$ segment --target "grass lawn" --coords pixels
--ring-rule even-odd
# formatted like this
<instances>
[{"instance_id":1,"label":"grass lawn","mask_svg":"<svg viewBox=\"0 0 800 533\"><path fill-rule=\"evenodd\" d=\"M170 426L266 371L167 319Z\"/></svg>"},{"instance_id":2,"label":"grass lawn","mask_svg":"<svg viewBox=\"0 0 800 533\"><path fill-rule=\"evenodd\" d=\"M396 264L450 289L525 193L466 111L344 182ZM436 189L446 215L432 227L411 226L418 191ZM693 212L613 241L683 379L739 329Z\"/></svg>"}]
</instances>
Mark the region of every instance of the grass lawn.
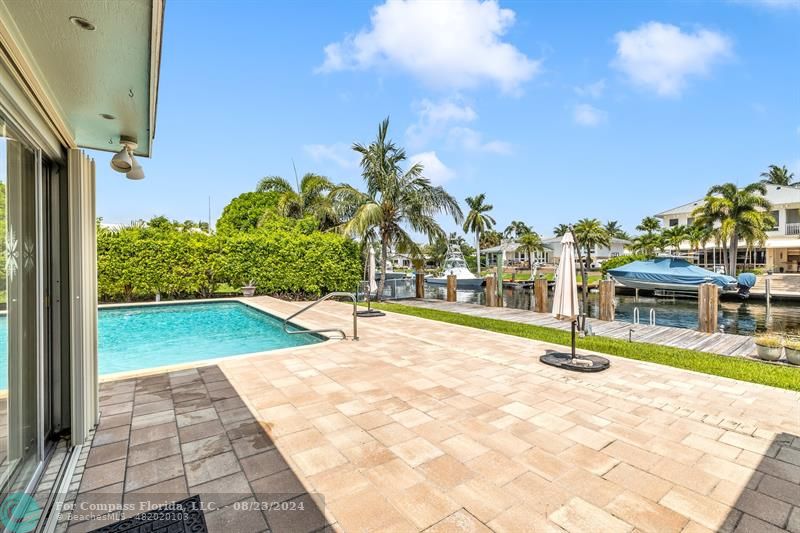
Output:
<instances>
[{"instance_id":1,"label":"grass lawn","mask_svg":"<svg viewBox=\"0 0 800 533\"><path fill-rule=\"evenodd\" d=\"M597 336L577 338L577 348L633 359L651 362L688 370L792 390L800 391L800 368L783 367L744 359L711 354L702 352L639 342L630 342ZM469 316L451 312L419 308L392 303L373 303L371 307L402 314L480 329L562 345L569 346L571 341L570 332L550 328L507 321Z\"/></svg>"}]
</instances>

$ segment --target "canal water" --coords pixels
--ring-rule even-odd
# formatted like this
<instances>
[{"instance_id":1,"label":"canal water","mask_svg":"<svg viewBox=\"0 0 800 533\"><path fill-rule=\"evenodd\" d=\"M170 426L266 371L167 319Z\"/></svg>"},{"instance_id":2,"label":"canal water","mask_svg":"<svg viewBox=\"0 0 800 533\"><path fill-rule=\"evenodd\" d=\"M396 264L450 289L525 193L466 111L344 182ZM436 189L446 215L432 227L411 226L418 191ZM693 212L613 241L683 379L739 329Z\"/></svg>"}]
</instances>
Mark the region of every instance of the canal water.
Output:
<instances>
[{"instance_id":1,"label":"canal water","mask_svg":"<svg viewBox=\"0 0 800 533\"><path fill-rule=\"evenodd\" d=\"M794 335L800 335L800 303L792 301L772 301L771 312L767 315L765 302L761 300L745 301L720 301L719 324L724 332L746 335L753 335L757 333L772 332ZM687 299L670 299L640 296L637 303L633 296L617 295L616 320L628 322L633 322L634 308L639 307L640 323L648 323L653 309L655 317L655 324L659 325L693 329L698 327L698 318L697 300ZM532 289L507 289L503 292L506 307L522 309L531 309ZM458 302L481 304L485 304L485 295L482 288L480 291L457 291ZM426 285L426 298L445 299L446 292L445 288ZM590 293L590 317L597 317L599 309L599 297L597 293Z\"/></svg>"}]
</instances>

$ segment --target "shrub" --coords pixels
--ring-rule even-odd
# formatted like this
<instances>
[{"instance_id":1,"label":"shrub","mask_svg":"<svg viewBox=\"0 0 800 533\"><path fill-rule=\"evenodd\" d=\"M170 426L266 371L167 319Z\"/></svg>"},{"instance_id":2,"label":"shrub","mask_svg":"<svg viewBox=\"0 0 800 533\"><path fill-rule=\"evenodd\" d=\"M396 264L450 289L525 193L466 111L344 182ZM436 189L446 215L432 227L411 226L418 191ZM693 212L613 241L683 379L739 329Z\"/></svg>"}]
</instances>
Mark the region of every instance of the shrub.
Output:
<instances>
[{"instance_id":1,"label":"shrub","mask_svg":"<svg viewBox=\"0 0 800 533\"><path fill-rule=\"evenodd\" d=\"M603 276L608 272L608 270L620 267L635 261L651 259L652 257L645 254L630 254L610 258L603 262L601 269Z\"/></svg>"},{"instance_id":2,"label":"shrub","mask_svg":"<svg viewBox=\"0 0 800 533\"><path fill-rule=\"evenodd\" d=\"M210 297L219 284L230 284L237 289L252 280L257 286L258 293L290 296L319 295L326 292L355 290L360 277L361 267L357 246L353 241L341 235L316 231L317 222L313 218L296 220L276 216L265 218L259 228L252 231L214 235L172 227L145 228L133 227L114 232L101 232L98 236L98 295L101 301L127 301L152 298L157 294L171 298Z\"/></svg>"}]
</instances>

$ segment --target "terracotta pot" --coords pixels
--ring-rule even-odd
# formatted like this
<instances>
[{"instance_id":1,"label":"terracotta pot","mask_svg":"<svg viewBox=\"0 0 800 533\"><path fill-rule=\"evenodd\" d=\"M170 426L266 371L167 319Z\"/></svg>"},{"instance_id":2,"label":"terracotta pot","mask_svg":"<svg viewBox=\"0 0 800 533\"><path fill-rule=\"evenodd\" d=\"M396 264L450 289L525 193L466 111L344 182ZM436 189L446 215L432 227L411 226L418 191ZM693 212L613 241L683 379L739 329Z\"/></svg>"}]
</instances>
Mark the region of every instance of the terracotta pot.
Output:
<instances>
[{"instance_id":1,"label":"terracotta pot","mask_svg":"<svg viewBox=\"0 0 800 533\"><path fill-rule=\"evenodd\" d=\"M244 297L250 297L254 296L256 290L256 286L244 286L240 288L242 292Z\"/></svg>"},{"instance_id":2,"label":"terracotta pot","mask_svg":"<svg viewBox=\"0 0 800 533\"><path fill-rule=\"evenodd\" d=\"M778 361L781 357L783 347L771 347L756 345L757 354L758 358L768 361Z\"/></svg>"},{"instance_id":3,"label":"terracotta pot","mask_svg":"<svg viewBox=\"0 0 800 533\"><path fill-rule=\"evenodd\" d=\"M786 347L785 351L788 362L795 365L800 365L800 350L790 348Z\"/></svg>"}]
</instances>

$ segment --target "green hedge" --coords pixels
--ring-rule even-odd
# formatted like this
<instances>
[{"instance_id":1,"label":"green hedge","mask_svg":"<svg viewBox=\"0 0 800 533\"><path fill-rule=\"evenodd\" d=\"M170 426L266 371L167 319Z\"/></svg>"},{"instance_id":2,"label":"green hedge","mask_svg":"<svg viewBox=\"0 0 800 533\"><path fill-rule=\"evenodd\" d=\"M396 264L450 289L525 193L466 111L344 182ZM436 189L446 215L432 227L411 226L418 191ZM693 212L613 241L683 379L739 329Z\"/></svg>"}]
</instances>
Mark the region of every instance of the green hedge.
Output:
<instances>
[{"instance_id":1,"label":"green hedge","mask_svg":"<svg viewBox=\"0 0 800 533\"><path fill-rule=\"evenodd\" d=\"M357 245L349 239L340 235L309 230L313 222L284 220L266 223L263 227L249 233L235 232L225 235L214 235L177 229L125 228L115 232L101 231L98 236L98 293L101 301L125 301L151 299L158 293L165 298L209 297L219 284L228 284L237 288L252 280L257 286L257 293L299 296L309 295L316 296L330 291L355 290L361 270Z\"/></svg>"},{"instance_id":2,"label":"green hedge","mask_svg":"<svg viewBox=\"0 0 800 533\"><path fill-rule=\"evenodd\" d=\"M632 262L650 259L653 257L645 254L629 254L610 258L603 262L601 269L602 274L606 274L609 269L618 268Z\"/></svg>"}]
</instances>

